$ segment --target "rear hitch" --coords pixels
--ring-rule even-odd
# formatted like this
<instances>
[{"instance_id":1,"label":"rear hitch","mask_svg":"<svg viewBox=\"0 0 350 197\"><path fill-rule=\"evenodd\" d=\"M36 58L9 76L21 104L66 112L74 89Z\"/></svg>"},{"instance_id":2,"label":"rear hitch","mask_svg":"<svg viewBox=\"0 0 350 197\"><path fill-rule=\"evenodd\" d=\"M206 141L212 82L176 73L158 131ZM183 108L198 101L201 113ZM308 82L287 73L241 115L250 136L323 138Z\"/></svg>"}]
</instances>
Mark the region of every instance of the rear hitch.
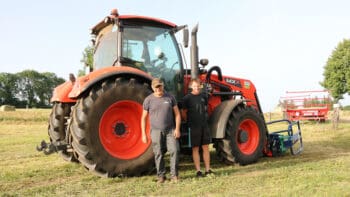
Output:
<instances>
[{"instance_id":1,"label":"rear hitch","mask_svg":"<svg viewBox=\"0 0 350 197\"><path fill-rule=\"evenodd\" d=\"M44 141L46 140L42 140L40 144L36 147L37 151L43 151L44 154L47 155L57 152L62 151L66 151L67 149L68 144L63 144L60 142L52 143L48 143Z\"/></svg>"}]
</instances>

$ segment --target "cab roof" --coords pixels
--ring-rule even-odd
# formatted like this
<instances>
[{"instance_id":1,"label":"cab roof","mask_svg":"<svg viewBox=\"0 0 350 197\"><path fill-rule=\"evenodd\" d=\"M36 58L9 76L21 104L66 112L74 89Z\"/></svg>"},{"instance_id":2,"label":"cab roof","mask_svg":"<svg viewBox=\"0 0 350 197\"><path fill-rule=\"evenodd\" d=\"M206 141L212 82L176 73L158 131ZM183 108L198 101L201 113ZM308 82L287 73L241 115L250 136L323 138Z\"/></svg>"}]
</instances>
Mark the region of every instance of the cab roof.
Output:
<instances>
[{"instance_id":1,"label":"cab roof","mask_svg":"<svg viewBox=\"0 0 350 197\"><path fill-rule=\"evenodd\" d=\"M110 15L106 17L91 29L91 34L95 34L96 35L105 27L113 23L114 21L114 19L123 20L129 20L142 21L159 25L165 26L171 28L177 27L176 26L176 24L170 22L162 19L145 16L133 15L119 15L117 10L115 9L113 9Z\"/></svg>"}]
</instances>

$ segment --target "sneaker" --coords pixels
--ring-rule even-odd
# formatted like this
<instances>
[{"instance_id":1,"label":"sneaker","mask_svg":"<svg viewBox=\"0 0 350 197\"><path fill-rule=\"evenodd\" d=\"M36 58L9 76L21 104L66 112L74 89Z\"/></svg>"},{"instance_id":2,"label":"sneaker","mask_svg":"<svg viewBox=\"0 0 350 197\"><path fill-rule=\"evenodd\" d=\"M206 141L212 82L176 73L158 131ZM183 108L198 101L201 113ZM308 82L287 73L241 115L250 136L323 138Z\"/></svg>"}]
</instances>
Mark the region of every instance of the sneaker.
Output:
<instances>
[{"instance_id":1,"label":"sneaker","mask_svg":"<svg viewBox=\"0 0 350 197\"><path fill-rule=\"evenodd\" d=\"M164 176L160 176L159 178L158 176L158 180L157 183L164 183L166 179Z\"/></svg>"},{"instance_id":2,"label":"sneaker","mask_svg":"<svg viewBox=\"0 0 350 197\"><path fill-rule=\"evenodd\" d=\"M209 169L209 170L205 172L205 175L215 174L214 173L213 171Z\"/></svg>"},{"instance_id":3,"label":"sneaker","mask_svg":"<svg viewBox=\"0 0 350 197\"><path fill-rule=\"evenodd\" d=\"M171 182L175 183L179 182L179 177L178 176L174 176L171 178Z\"/></svg>"},{"instance_id":4,"label":"sneaker","mask_svg":"<svg viewBox=\"0 0 350 197\"><path fill-rule=\"evenodd\" d=\"M203 177L203 173L201 171L197 171L196 176L197 177Z\"/></svg>"}]
</instances>

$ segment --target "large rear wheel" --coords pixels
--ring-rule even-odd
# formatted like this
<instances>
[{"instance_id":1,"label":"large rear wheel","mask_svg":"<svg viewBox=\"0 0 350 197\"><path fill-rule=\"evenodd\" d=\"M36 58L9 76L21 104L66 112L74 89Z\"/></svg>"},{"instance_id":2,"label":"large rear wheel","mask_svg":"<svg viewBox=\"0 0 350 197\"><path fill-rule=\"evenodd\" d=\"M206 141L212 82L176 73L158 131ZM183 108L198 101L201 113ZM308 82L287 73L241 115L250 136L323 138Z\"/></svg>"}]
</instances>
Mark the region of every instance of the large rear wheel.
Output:
<instances>
[{"instance_id":1,"label":"large rear wheel","mask_svg":"<svg viewBox=\"0 0 350 197\"><path fill-rule=\"evenodd\" d=\"M73 137L73 143L74 150L79 154L79 161L91 171L101 176L108 177L112 177L120 175L137 176L149 172L154 168L154 159L150 141L146 144L142 142L141 137L141 126L140 126L142 110L142 104L144 100L151 92L148 85L142 85L134 79L118 78L115 80L108 80L99 85L97 85L90 91L88 95L80 99L74 108L72 114L72 119L70 127ZM147 125L147 131L149 136L149 125Z\"/></svg>"},{"instance_id":2,"label":"large rear wheel","mask_svg":"<svg viewBox=\"0 0 350 197\"><path fill-rule=\"evenodd\" d=\"M54 103L50 116L49 121L48 131L50 138L51 143L53 143L57 145L60 144L69 144L71 135L70 137L69 131L67 134L68 121L71 111L71 107L75 104L73 103ZM58 152L62 157L64 160L77 162L78 161L75 154L73 152L69 152L66 150L62 150Z\"/></svg>"},{"instance_id":3,"label":"large rear wheel","mask_svg":"<svg viewBox=\"0 0 350 197\"><path fill-rule=\"evenodd\" d=\"M216 145L217 151L217 155L223 160L229 163L237 162L241 165L251 164L255 162L263 155L263 151L264 145L266 141L266 129L262 118L253 108L240 105L239 104L232 112L229 117L226 127L225 135L225 139L218 141Z\"/></svg>"}]
</instances>

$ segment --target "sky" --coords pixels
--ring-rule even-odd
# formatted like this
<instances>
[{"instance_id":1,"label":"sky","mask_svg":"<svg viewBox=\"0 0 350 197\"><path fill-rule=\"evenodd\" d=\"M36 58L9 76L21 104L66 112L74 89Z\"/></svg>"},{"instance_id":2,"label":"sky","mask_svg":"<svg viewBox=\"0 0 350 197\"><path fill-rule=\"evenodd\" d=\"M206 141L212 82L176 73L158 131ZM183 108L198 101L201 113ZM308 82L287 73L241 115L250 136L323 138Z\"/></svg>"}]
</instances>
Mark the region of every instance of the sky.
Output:
<instances>
[{"instance_id":1,"label":"sky","mask_svg":"<svg viewBox=\"0 0 350 197\"><path fill-rule=\"evenodd\" d=\"M287 91L310 90L320 90L324 89L318 84L323 80L323 73L327 60L339 42L350 37L350 0L295 0L291 1L275 0L222 0L218 1L202 0L178 0L174 1L156 0L116 0L112 1L102 0L98 1L86 0L62 0L58 1L36 0L31 1L19 0L3 2L0 8L0 72L16 73L28 69L33 69L39 72L54 72L57 76L68 79L69 73L77 73L84 65L80 62L84 48L90 44L90 29L110 13L113 8L117 8L120 14L132 14L150 16L167 20L179 25L187 24L191 28L198 23L199 27L198 38L199 58L207 58L209 62L208 68L216 65L220 66L224 75L237 77L251 80L257 88L257 92L264 112L273 111L281 97L285 96ZM345 105L350 103L349 97L340 102Z\"/></svg>"}]
</instances>

